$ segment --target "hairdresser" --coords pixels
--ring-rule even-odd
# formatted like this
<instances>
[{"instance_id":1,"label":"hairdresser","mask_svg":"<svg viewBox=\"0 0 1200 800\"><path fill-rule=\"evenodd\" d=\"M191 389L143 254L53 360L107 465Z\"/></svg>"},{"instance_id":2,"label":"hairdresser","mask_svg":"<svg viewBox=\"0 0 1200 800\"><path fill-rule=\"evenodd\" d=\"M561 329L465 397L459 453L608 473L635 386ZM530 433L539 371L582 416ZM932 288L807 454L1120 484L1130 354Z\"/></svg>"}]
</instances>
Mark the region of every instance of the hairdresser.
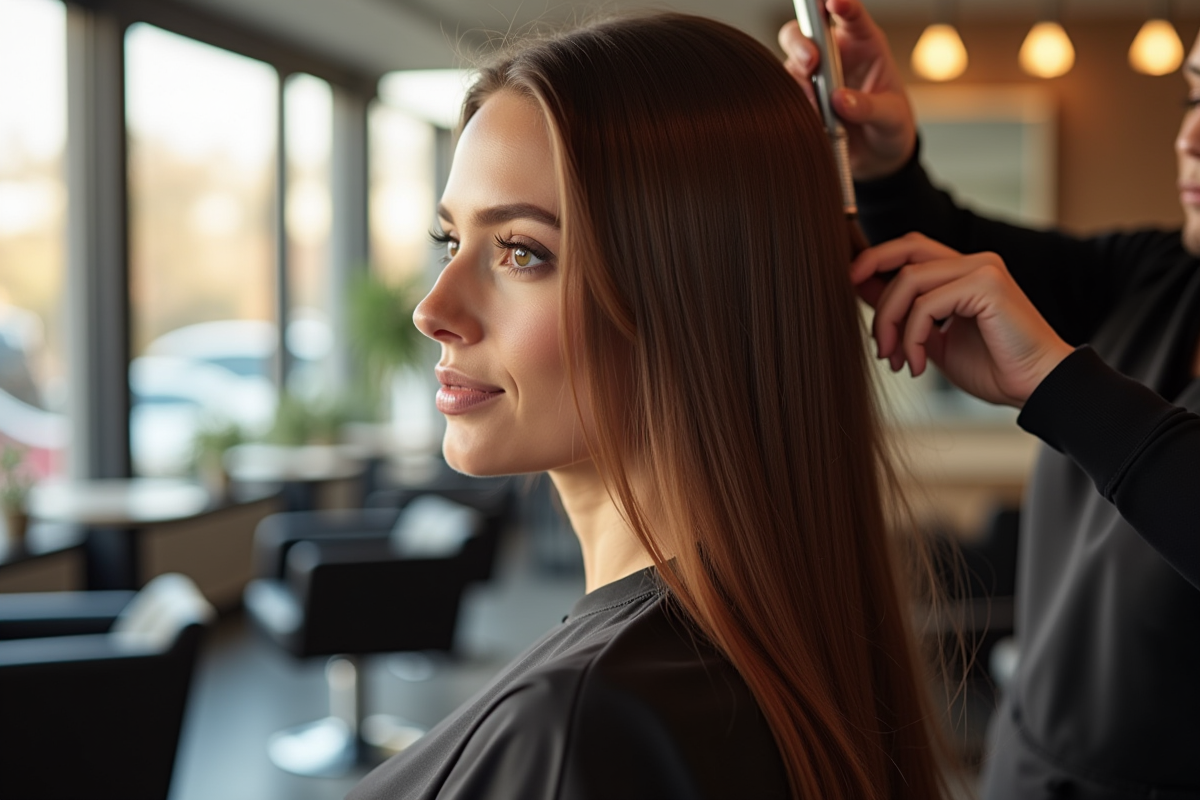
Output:
<instances>
[{"instance_id":1,"label":"hairdresser","mask_svg":"<svg viewBox=\"0 0 1200 800\"><path fill-rule=\"evenodd\" d=\"M1191 99L1176 142L1185 221L1182 231L1147 230L1079 238L1055 231L1033 231L977 216L932 185L921 165L912 111L884 36L857 0L828 0L848 87L834 98L836 110L848 124L863 227L874 246L851 266L861 296L875 308L873 331L880 357L918 376L931 360L953 383L984 400L1019 407L1018 425L1044 441L1023 508L1017 630L1021 652L1016 680L993 724L983 795L988 799L1085 798L1200 798L1200 416L1200 113L1200 41L1184 67ZM792 21L779 32L789 71L805 88L820 55Z\"/></svg>"}]
</instances>

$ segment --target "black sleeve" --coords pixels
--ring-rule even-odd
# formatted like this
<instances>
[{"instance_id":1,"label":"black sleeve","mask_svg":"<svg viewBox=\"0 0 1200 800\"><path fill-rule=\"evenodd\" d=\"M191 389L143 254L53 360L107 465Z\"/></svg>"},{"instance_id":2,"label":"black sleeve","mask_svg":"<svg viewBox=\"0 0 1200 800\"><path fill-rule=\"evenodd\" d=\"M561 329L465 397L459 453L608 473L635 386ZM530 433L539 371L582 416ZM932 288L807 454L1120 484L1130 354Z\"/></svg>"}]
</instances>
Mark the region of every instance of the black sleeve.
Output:
<instances>
[{"instance_id":1,"label":"black sleeve","mask_svg":"<svg viewBox=\"0 0 1200 800\"><path fill-rule=\"evenodd\" d=\"M988 251L998 253L1021 288L1052 327L1066 341L1075 345L1086 343L1134 279L1143 251L1153 243L1153 234L1133 235L1112 234L1083 240L1055 231L1033 230L982 217L957 205L949 194L933 186L919 160L920 146L899 172L879 180L856 184L862 228L873 244L916 231L965 253Z\"/></svg>"},{"instance_id":2,"label":"black sleeve","mask_svg":"<svg viewBox=\"0 0 1200 800\"><path fill-rule=\"evenodd\" d=\"M1051 372L1030 396L1017 421L1021 426L1076 462L1088 474L1101 494L1116 506L1121 515L1186 579L1200 589L1200 417L1171 404L1150 389L1110 368L1089 347L1081 347Z\"/></svg>"},{"instance_id":3,"label":"black sleeve","mask_svg":"<svg viewBox=\"0 0 1200 800\"><path fill-rule=\"evenodd\" d=\"M700 796L670 737L644 706L620 693L607 693L595 685L583 690L584 676L571 670L541 677L500 701L474 731L438 795L439 800L603 800L619 799L691 800Z\"/></svg>"}]
</instances>

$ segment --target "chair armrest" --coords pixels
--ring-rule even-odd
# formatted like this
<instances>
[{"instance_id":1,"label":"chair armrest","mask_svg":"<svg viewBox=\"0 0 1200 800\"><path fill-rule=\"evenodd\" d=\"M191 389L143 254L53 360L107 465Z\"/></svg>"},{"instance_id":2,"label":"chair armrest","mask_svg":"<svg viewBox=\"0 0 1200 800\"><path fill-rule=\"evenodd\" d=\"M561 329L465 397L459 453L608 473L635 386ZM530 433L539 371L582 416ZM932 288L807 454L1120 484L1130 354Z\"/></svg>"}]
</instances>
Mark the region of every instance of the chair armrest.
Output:
<instances>
[{"instance_id":1,"label":"chair armrest","mask_svg":"<svg viewBox=\"0 0 1200 800\"><path fill-rule=\"evenodd\" d=\"M132 591L90 591L86 592L57 592L0 594L0 640L8 640L104 633L110 629L115 619L137 593Z\"/></svg>"},{"instance_id":2,"label":"chair armrest","mask_svg":"<svg viewBox=\"0 0 1200 800\"><path fill-rule=\"evenodd\" d=\"M38 638L0 642L0 670L9 667L28 665L45 665L53 663L103 661L161 655L161 651L146 646L142 643L107 634L87 634L83 635Z\"/></svg>"},{"instance_id":3,"label":"chair armrest","mask_svg":"<svg viewBox=\"0 0 1200 800\"><path fill-rule=\"evenodd\" d=\"M304 572L308 572L320 564L342 564L371 563L383 561L397 561L402 559L395 551L389 537L385 535L380 537L352 536L333 538L311 539L294 545L287 555L286 574L289 578Z\"/></svg>"},{"instance_id":4,"label":"chair armrest","mask_svg":"<svg viewBox=\"0 0 1200 800\"><path fill-rule=\"evenodd\" d=\"M450 478L419 487L384 489L373 492L364 502L368 509L401 509L419 496L433 494L472 508L487 516L501 516L510 512L515 500L514 481L510 478L469 478L456 474Z\"/></svg>"},{"instance_id":5,"label":"chair armrest","mask_svg":"<svg viewBox=\"0 0 1200 800\"><path fill-rule=\"evenodd\" d=\"M399 509L382 509L348 510L313 512L291 512L274 514L264 519L255 530L254 544L256 572L260 577L281 578L284 573L288 552L298 542L314 540L369 540L386 538L395 524Z\"/></svg>"},{"instance_id":6,"label":"chair armrest","mask_svg":"<svg viewBox=\"0 0 1200 800\"><path fill-rule=\"evenodd\" d=\"M169 641L135 632L86 634L0 641L0 669L25 665L47 665L56 663L109 661L151 657L162 658L180 650L193 651L203 632L204 624L198 622L183 626Z\"/></svg>"}]
</instances>

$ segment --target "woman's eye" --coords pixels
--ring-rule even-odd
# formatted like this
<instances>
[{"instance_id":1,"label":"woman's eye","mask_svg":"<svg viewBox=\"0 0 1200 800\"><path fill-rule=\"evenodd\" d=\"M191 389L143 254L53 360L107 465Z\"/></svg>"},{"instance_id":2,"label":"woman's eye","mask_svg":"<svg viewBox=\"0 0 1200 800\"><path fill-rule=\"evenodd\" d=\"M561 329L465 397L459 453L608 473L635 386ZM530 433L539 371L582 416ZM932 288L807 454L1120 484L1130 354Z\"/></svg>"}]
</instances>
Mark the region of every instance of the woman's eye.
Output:
<instances>
[{"instance_id":1,"label":"woman's eye","mask_svg":"<svg viewBox=\"0 0 1200 800\"><path fill-rule=\"evenodd\" d=\"M531 250L525 247L517 246L511 250L513 262L520 267L527 267L541 263L544 260L533 254Z\"/></svg>"},{"instance_id":2,"label":"woman's eye","mask_svg":"<svg viewBox=\"0 0 1200 800\"><path fill-rule=\"evenodd\" d=\"M502 264L507 265L510 271L532 274L542 267L548 267L553 260L552 254L533 245L511 240L497 234L495 241L497 247L505 251Z\"/></svg>"},{"instance_id":3,"label":"woman's eye","mask_svg":"<svg viewBox=\"0 0 1200 800\"><path fill-rule=\"evenodd\" d=\"M458 254L460 247L460 242L449 234L437 229L430 231L429 235L431 240L435 247L442 249L444 254L440 259L443 264L447 264Z\"/></svg>"}]
</instances>

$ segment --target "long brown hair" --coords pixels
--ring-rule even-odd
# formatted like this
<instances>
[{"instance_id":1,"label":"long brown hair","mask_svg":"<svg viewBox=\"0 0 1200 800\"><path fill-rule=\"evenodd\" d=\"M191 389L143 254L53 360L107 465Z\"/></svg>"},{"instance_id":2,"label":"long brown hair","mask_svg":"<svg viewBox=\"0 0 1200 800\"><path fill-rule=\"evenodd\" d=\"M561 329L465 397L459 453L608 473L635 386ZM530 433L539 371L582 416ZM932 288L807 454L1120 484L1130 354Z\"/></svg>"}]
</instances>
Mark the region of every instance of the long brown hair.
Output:
<instances>
[{"instance_id":1,"label":"long brown hair","mask_svg":"<svg viewBox=\"0 0 1200 800\"><path fill-rule=\"evenodd\" d=\"M563 236L564 348L578 394L585 394L596 425L589 445L605 481L686 617L726 655L752 690L773 732L797 798L931 798L944 794L935 727L910 628L909 605L885 526L886 459L859 316L847 269L853 254L829 145L805 95L766 48L734 29L702 18L665 14L606 22L520 46L483 70L464 107L464 125L494 91L517 91L539 104L546 116L558 171Z\"/></svg>"}]
</instances>

